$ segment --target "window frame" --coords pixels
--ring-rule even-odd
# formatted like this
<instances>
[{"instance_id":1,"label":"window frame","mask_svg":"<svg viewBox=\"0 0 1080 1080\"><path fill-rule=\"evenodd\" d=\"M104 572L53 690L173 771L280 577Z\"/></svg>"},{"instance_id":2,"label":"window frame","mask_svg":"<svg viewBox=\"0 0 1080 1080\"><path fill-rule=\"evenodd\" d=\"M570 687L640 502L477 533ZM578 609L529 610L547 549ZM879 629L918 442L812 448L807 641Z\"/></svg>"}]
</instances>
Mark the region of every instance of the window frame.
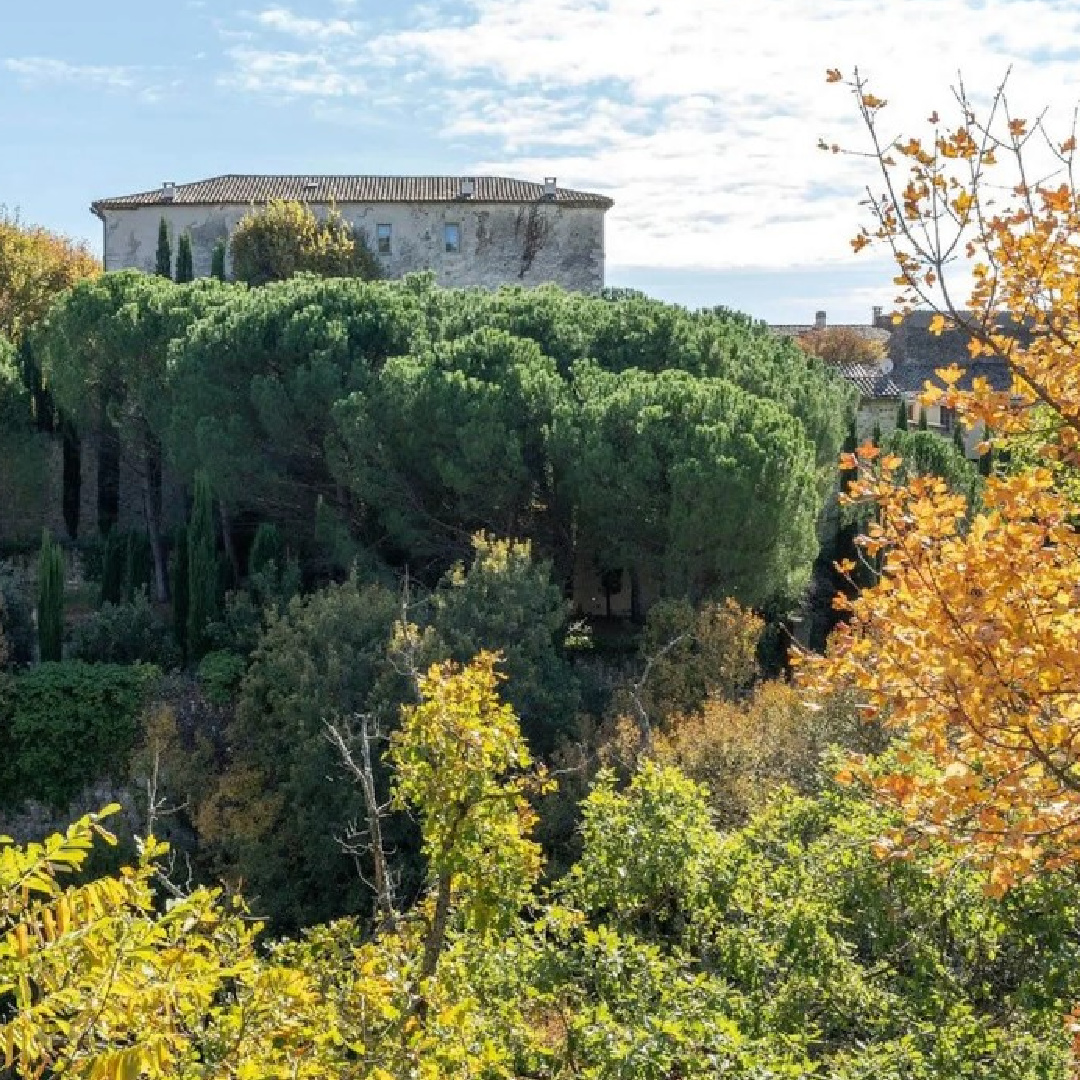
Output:
<instances>
[{"instance_id":1,"label":"window frame","mask_svg":"<svg viewBox=\"0 0 1080 1080\"><path fill-rule=\"evenodd\" d=\"M392 255L392 223L381 223L376 225L376 252L380 255Z\"/></svg>"},{"instance_id":2,"label":"window frame","mask_svg":"<svg viewBox=\"0 0 1080 1080\"><path fill-rule=\"evenodd\" d=\"M444 254L460 254L462 243L461 225L457 222L445 222L443 232L443 248ZM453 229L455 240L451 247L450 234Z\"/></svg>"}]
</instances>

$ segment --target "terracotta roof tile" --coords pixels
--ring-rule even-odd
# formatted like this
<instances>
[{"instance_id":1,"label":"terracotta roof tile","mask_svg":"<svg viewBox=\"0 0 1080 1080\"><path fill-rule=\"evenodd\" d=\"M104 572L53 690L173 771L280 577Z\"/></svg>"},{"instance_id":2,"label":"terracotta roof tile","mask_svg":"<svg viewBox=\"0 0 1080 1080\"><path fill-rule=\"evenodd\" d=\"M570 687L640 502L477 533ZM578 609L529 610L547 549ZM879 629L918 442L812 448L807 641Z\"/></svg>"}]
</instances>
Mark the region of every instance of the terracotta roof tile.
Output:
<instances>
[{"instance_id":1,"label":"terracotta roof tile","mask_svg":"<svg viewBox=\"0 0 1080 1080\"><path fill-rule=\"evenodd\" d=\"M108 209L127 209L145 206L187 205L257 204L279 199L326 203L379 202L464 202L461 192L463 178L454 176L254 175L225 175L191 183L175 185L170 199L163 188L133 194L102 199L91 204L95 213ZM473 180L473 194L467 201L483 203L529 203L542 201L545 196L544 184L510 178L477 176ZM608 209L613 201L604 195L557 187L554 202L560 205Z\"/></svg>"}]
</instances>

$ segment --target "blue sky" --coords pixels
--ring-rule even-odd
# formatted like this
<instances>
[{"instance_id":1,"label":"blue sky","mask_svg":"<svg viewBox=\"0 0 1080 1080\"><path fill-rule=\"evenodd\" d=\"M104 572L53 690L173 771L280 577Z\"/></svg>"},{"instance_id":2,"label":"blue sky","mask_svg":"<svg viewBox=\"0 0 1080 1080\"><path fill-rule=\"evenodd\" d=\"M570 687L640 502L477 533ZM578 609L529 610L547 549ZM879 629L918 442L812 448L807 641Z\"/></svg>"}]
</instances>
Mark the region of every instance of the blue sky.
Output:
<instances>
[{"instance_id":1,"label":"blue sky","mask_svg":"<svg viewBox=\"0 0 1080 1080\"><path fill-rule=\"evenodd\" d=\"M976 95L993 89L1010 65L1019 109L1060 102L1063 122L1080 91L1080 6L1073 0L666 0L179 0L164 5L132 0L54 0L28 5L7 0L0 15L0 201L33 221L100 245L99 225L87 208L93 199L229 172L494 173L541 178L610 194L617 203L608 218L608 281L692 305L725 304L775 322L804 322L824 308L832 321L865 321L872 305L892 302L891 268L873 255L852 256L847 240L861 223L860 192L874 178L866 160L818 152L817 139L860 145L851 100L823 80L825 68L861 66L893 103L897 132L908 132L935 107L945 114L958 67Z\"/></svg>"}]
</instances>

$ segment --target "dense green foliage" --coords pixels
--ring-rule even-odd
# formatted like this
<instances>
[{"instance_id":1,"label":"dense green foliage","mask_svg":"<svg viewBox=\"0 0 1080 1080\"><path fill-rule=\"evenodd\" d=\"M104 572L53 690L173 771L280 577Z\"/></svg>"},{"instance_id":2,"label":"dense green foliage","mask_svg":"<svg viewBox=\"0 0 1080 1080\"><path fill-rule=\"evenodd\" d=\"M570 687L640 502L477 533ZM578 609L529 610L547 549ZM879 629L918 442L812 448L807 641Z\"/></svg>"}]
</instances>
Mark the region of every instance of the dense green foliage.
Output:
<instances>
[{"instance_id":1,"label":"dense green foliage","mask_svg":"<svg viewBox=\"0 0 1080 1080\"><path fill-rule=\"evenodd\" d=\"M37 620L39 657L43 661L57 661L61 659L63 640L65 563L62 549L46 530L43 534L38 563L38 587Z\"/></svg>"},{"instance_id":2,"label":"dense green foliage","mask_svg":"<svg viewBox=\"0 0 1080 1080\"><path fill-rule=\"evenodd\" d=\"M165 601L168 595L167 557L162 512L163 437L170 413L170 376L167 361L170 346L196 319L238 291L207 279L178 287L162 277L125 271L107 274L69 290L53 309L36 342L43 369L55 398L78 432L113 432L128 456L151 547L155 599Z\"/></svg>"},{"instance_id":3,"label":"dense green foliage","mask_svg":"<svg viewBox=\"0 0 1080 1080\"><path fill-rule=\"evenodd\" d=\"M80 620L73 629L70 646L70 658L95 663L128 664L146 661L166 670L177 665L180 657L171 627L164 617L151 605L144 592L139 592L130 602L116 603L106 602L96 611Z\"/></svg>"},{"instance_id":4,"label":"dense green foliage","mask_svg":"<svg viewBox=\"0 0 1080 1080\"><path fill-rule=\"evenodd\" d=\"M894 431L884 439L884 449L902 458L904 476L925 475L938 475L955 491L976 496L981 486L977 463L969 460L953 440L945 439L924 429Z\"/></svg>"},{"instance_id":5,"label":"dense green foliage","mask_svg":"<svg viewBox=\"0 0 1080 1080\"><path fill-rule=\"evenodd\" d=\"M629 1075L717 1075L726 1059L734 1075L763 1075L737 1056L751 1050L758 1067L788 1059L792 1074L852 1078L1039 1077L1063 1074L1066 1044L1060 1018L1080 990L1077 978L1076 887L1069 874L1053 875L999 902L984 895L978 875L958 864L944 883L924 861L881 860L871 849L886 820L850 792L778 800L744 830L727 838L713 829L703 792L673 771L646 766L623 793L603 779L584 804L584 855L559 890L563 904L584 916L585 926L570 920L550 953L556 970L575 990L572 1024L589 1033L593 1053L617 1047Z\"/></svg>"},{"instance_id":6,"label":"dense green foliage","mask_svg":"<svg viewBox=\"0 0 1080 1080\"><path fill-rule=\"evenodd\" d=\"M77 661L42 664L12 677L0 702L0 791L4 802L35 798L64 809L85 785L103 778L123 778L136 738L140 714L158 673L149 665L89 664Z\"/></svg>"},{"instance_id":7,"label":"dense green foliage","mask_svg":"<svg viewBox=\"0 0 1080 1080\"><path fill-rule=\"evenodd\" d=\"M544 754L572 729L579 698L576 677L563 652L570 607L551 579L550 565L533 559L529 543L498 541L482 536L475 537L472 562L451 567L431 597L430 632L423 650L431 660L450 659L464 664L482 651L501 652L504 683L500 693L516 712L531 747Z\"/></svg>"},{"instance_id":8,"label":"dense green foliage","mask_svg":"<svg viewBox=\"0 0 1080 1080\"><path fill-rule=\"evenodd\" d=\"M326 721L348 726L363 711L389 731L399 702L408 698L404 678L390 656L391 630L399 612L398 599L389 590L351 580L305 598L296 598L282 617L273 616L240 688L235 721L227 737L233 759L204 815L207 839L219 845L220 868L244 883L258 910L272 916L278 925L291 926L363 909L366 899L353 862L337 840L362 813L360 793L349 781L323 727Z\"/></svg>"},{"instance_id":9,"label":"dense green foliage","mask_svg":"<svg viewBox=\"0 0 1080 1080\"><path fill-rule=\"evenodd\" d=\"M569 581L576 560L629 571L648 596L731 592L753 602L791 603L806 580L816 547L814 523L835 474L834 460L847 428L852 395L826 367L747 320L722 312L693 313L637 298L614 300L569 295L554 289L484 293L441 292L423 277L392 284L298 279L235 295L192 326L174 346L173 406L166 441L184 476L202 467L232 512L274 522L302 562L316 562L327 535L347 535L359 551L420 572L429 582L468 553L468 537L478 530L527 537L554 566L558 581Z\"/></svg>"}]
</instances>

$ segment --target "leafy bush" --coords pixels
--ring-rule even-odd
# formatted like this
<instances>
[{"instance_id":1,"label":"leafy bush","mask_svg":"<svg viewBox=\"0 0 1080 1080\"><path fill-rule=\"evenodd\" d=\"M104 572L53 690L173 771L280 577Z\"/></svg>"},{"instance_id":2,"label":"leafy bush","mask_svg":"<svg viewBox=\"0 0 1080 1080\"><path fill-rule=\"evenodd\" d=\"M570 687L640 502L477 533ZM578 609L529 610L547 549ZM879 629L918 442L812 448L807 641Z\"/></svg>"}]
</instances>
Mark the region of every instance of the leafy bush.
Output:
<instances>
[{"instance_id":1,"label":"leafy bush","mask_svg":"<svg viewBox=\"0 0 1080 1080\"><path fill-rule=\"evenodd\" d=\"M76 625L72 633L71 658L93 663L129 664L142 661L152 663L166 669L176 666L180 661L180 654L167 621L153 607L143 592L130 603L107 603Z\"/></svg>"},{"instance_id":2,"label":"leafy bush","mask_svg":"<svg viewBox=\"0 0 1080 1080\"><path fill-rule=\"evenodd\" d=\"M560 650L568 625L569 606L551 578L551 564L535 559L529 541L502 541L480 534L473 539L474 555L470 565L458 564L444 576L432 599L433 659L451 659L463 664L483 650L499 651L504 659L500 669L506 679L501 694L519 716L522 729L535 753L550 752L558 738L572 729L579 700L579 689L572 668Z\"/></svg>"},{"instance_id":3,"label":"leafy bush","mask_svg":"<svg viewBox=\"0 0 1080 1080\"><path fill-rule=\"evenodd\" d=\"M140 716L149 692L160 673L154 665L95 665L80 661L47 662L11 678L8 714L0 726L0 788L5 800L12 803L30 798L39 799L58 807L65 807L84 785L100 778L122 778L137 737Z\"/></svg>"},{"instance_id":4,"label":"leafy bush","mask_svg":"<svg viewBox=\"0 0 1080 1080\"><path fill-rule=\"evenodd\" d=\"M286 279L298 273L309 272L328 277L358 277L368 279L378 277L379 266L367 246L364 236L350 227L335 209L319 220L308 205L295 201L273 200L264 208L254 210L244 217L235 230L230 241L234 278L255 286Z\"/></svg>"},{"instance_id":5,"label":"leafy bush","mask_svg":"<svg viewBox=\"0 0 1080 1080\"><path fill-rule=\"evenodd\" d=\"M207 698L212 704L223 707L232 703L237 695L247 664L245 657L223 650L218 650L206 654L200 662L198 668L198 679Z\"/></svg>"},{"instance_id":6,"label":"leafy bush","mask_svg":"<svg viewBox=\"0 0 1080 1080\"><path fill-rule=\"evenodd\" d=\"M823 781L822 763L831 746L837 745L864 750L879 748L874 741L879 729L859 717L851 704L838 696L821 709L810 710L799 692L780 680L762 682L749 700L739 703L715 699L707 701L699 713L670 717L666 729L655 734L651 752L660 763L676 767L708 790L711 808L719 824L729 827L743 825L752 813L767 803L783 784L805 793L819 790Z\"/></svg>"},{"instance_id":7,"label":"leafy bush","mask_svg":"<svg viewBox=\"0 0 1080 1080\"><path fill-rule=\"evenodd\" d=\"M226 738L231 754L215 784L205 784L193 801L202 845L217 859L217 877L244 881L260 912L284 929L362 909L367 899L353 860L337 841L365 813L361 796L325 735L324 721L348 725L358 712L372 716L386 734L395 722L399 703L408 698L407 682L390 657L392 630L400 608L396 593L352 579L292 601L282 616L272 612L241 685L235 716ZM220 685L232 661L212 655L208 675ZM387 793L385 776L379 771L383 798Z\"/></svg>"},{"instance_id":8,"label":"leafy bush","mask_svg":"<svg viewBox=\"0 0 1080 1080\"><path fill-rule=\"evenodd\" d=\"M736 699L746 693L758 675L756 653L764 627L763 620L731 599L721 603L707 603L697 610L686 600L668 600L657 603L649 611L640 646L641 659L648 668L641 694L642 704L651 720L663 722L669 716L698 712L708 698Z\"/></svg>"}]
</instances>

